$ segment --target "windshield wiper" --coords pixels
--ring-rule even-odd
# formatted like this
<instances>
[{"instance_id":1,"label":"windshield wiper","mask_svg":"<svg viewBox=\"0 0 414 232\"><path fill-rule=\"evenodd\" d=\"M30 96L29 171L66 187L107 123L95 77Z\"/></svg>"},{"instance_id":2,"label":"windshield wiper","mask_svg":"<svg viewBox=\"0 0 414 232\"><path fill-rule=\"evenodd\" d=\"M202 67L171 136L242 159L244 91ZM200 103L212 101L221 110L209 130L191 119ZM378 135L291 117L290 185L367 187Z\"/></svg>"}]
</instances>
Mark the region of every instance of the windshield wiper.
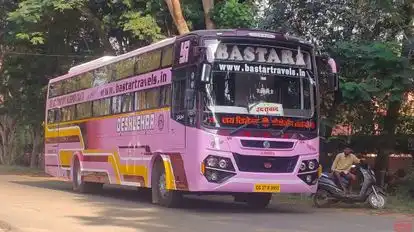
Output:
<instances>
[{"instance_id":1,"label":"windshield wiper","mask_svg":"<svg viewBox=\"0 0 414 232\"><path fill-rule=\"evenodd\" d=\"M250 124L248 122L236 128L229 133L231 135L235 134L235 133L244 128L248 126Z\"/></svg>"}]
</instances>

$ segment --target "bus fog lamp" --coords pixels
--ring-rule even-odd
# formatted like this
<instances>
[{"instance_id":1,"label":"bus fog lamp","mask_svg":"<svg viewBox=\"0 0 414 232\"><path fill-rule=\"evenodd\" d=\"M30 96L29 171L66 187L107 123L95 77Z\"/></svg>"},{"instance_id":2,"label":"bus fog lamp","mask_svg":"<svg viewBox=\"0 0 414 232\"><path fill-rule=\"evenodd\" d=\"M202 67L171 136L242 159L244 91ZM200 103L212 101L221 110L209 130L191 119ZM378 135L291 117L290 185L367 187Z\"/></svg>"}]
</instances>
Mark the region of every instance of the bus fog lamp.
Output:
<instances>
[{"instance_id":1,"label":"bus fog lamp","mask_svg":"<svg viewBox=\"0 0 414 232\"><path fill-rule=\"evenodd\" d=\"M218 173L213 171L213 172L210 173L210 179L215 182L219 179L218 174Z\"/></svg>"},{"instance_id":2,"label":"bus fog lamp","mask_svg":"<svg viewBox=\"0 0 414 232\"><path fill-rule=\"evenodd\" d=\"M312 181L312 176L311 175L307 175L306 177L306 181L307 183L311 183Z\"/></svg>"}]
</instances>

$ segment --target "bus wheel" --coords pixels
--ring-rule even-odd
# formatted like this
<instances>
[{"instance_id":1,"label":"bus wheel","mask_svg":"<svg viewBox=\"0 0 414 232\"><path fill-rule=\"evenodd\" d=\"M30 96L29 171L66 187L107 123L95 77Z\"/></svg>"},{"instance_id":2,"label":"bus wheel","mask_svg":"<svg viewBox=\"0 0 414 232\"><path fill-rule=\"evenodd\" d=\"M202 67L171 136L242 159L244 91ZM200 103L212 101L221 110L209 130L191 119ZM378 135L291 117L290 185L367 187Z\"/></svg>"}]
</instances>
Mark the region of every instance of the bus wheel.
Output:
<instances>
[{"instance_id":1,"label":"bus wheel","mask_svg":"<svg viewBox=\"0 0 414 232\"><path fill-rule=\"evenodd\" d=\"M73 171L72 181L73 189L75 192L84 193L91 193L100 191L103 187L103 183L101 183L87 182L83 181L81 173L80 164L79 160L76 158L74 162Z\"/></svg>"},{"instance_id":2,"label":"bus wheel","mask_svg":"<svg viewBox=\"0 0 414 232\"><path fill-rule=\"evenodd\" d=\"M272 197L272 194L270 193L249 193L246 198L246 201L248 206L253 209L261 209L266 208L269 204Z\"/></svg>"},{"instance_id":3,"label":"bus wheel","mask_svg":"<svg viewBox=\"0 0 414 232\"><path fill-rule=\"evenodd\" d=\"M152 188L152 201L154 204L158 204L168 208L177 207L180 205L182 199L182 195L179 191L171 190L166 190L166 178L165 169L162 160L158 159L155 163L152 172L151 184Z\"/></svg>"}]
</instances>

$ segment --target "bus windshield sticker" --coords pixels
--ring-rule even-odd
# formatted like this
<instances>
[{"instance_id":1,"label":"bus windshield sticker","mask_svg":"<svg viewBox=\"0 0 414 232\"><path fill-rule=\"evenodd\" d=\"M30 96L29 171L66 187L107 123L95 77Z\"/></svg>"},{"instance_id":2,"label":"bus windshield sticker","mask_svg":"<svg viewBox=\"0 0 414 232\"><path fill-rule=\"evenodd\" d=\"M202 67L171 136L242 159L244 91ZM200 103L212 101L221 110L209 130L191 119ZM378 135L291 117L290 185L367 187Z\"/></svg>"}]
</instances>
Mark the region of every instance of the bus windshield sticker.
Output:
<instances>
[{"instance_id":1,"label":"bus windshield sticker","mask_svg":"<svg viewBox=\"0 0 414 232\"><path fill-rule=\"evenodd\" d=\"M249 105L249 113L259 115L282 116L284 116L283 107L283 105L281 104L275 103L259 102L261 103L257 103Z\"/></svg>"},{"instance_id":2,"label":"bus windshield sticker","mask_svg":"<svg viewBox=\"0 0 414 232\"><path fill-rule=\"evenodd\" d=\"M190 40L189 40L182 42L181 45L180 53L179 64L187 63L188 62L189 54L190 44Z\"/></svg>"}]
</instances>

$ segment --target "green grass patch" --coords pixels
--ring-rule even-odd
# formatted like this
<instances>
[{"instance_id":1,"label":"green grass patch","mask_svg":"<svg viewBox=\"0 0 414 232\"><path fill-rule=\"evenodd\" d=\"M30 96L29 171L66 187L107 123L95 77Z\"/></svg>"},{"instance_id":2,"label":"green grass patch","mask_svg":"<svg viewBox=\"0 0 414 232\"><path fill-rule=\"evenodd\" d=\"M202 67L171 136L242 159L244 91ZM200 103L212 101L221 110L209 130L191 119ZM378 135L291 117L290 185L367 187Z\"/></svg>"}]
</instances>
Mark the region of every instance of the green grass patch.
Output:
<instances>
[{"instance_id":1,"label":"green grass patch","mask_svg":"<svg viewBox=\"0 0 414 232\"><path fill-rule=\"evenodd\" d=\"M42 169L38 168L33 168L21 166L11 165L12 166L4 165L0 165L0 175L21 175L40 176L48 176Z\"/></svg>"},{"instance_id":2,"label":"green grass patch","mask_svg":"<svg viewBox=\"0 0 414 232\"><path fill-rule=\"evenodd\" d=\"M388 209L394 212L403 213L414 214L414 199L404 196L390 196L388 199Z\"/></svg>"}]
</instances>

